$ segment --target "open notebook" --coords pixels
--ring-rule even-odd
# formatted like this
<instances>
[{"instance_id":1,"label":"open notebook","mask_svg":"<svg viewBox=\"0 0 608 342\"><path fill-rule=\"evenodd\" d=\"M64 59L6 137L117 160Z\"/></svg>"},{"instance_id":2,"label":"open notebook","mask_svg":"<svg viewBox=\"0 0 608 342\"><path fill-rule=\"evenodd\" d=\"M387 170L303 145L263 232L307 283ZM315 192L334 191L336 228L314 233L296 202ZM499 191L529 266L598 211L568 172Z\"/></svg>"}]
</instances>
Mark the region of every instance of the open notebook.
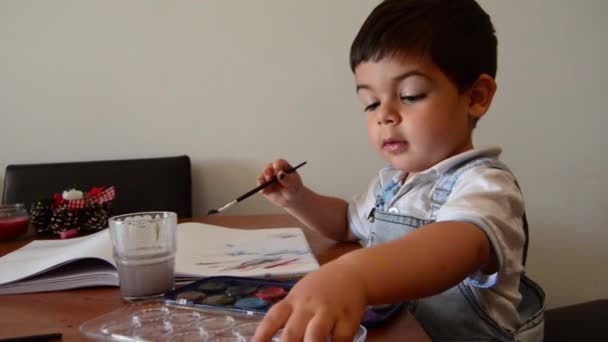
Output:
<instances>
[{"instance_id":1,"label":"open notebook","mask_svg":"<svg viewBox=\"0 0 608 342\"><path fill-rule=\"evenodd\" d=\"M176 282L181 283L204 277L224 275L249 277L288 278L301 276L317 269L319 266L301 229L297 228L257 229L233 229L199 223L183 223L178 225L176 265L175 263ZM19 249L0 258L0 294L8 294L51 291L93 286L118 286L118 274L112 254L112 246L109 231L107 229L88 236L64 240L36 240Z\"/></svg>"}]
</instances>

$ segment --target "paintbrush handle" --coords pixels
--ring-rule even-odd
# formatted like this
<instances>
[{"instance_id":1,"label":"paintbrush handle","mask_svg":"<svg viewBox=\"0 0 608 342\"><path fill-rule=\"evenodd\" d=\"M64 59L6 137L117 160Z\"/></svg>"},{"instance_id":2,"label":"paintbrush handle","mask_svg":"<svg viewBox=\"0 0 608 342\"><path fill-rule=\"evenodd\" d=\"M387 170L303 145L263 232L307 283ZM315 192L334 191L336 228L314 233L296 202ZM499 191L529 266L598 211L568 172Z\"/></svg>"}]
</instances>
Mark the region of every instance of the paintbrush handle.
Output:
<instances>
[{"instance_id":1,"label":"paintbrush handle","mask_svg":"<svg viewBox=\"0 0 608 342\"><path fill-rule=\"evenodd\" d=\"M278 180L277 176L275 176L270 180L261 184L255 188L240 196L236 199L236 202L239 202L255 194L261 190L277 182ZM291 173L295 171L299 168L307 163L306 161L305 161L290 169L286 170L283 171L286 173Z\"/></svg>"}]
</instances>

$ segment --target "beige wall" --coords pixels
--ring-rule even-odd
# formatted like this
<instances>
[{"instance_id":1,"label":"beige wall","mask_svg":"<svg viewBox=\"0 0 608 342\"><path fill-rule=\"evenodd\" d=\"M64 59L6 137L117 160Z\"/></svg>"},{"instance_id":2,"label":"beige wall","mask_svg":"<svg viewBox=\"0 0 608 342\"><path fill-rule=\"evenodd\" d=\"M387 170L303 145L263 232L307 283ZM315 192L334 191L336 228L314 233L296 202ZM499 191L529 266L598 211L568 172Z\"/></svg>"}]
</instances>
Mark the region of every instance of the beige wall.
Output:
<instances>
[{"instance_id":1,"label":"beige wall","mask_svg":"<svg viewBox=\"0 0 608 342\"><path fill-rule=\"evenodd\" d=\"M0 171L8 164L143 157L186 154L192 157L195 213L200 215L254 186L256 176L266 162L281 156L295 162L310 161L301 172L309 186L325 193L347 197L363 191L369 179L382 164L367 145L362 111L357 103L347 62L351 40L376 1L327 0L193 1L48 1L0 0ZM529 271L547 289L549 307L608 295L607 247L608 193L606 150L608 121L604 104L608 94L608 47L603 36L608 29L606 1L537 0L487 1L481 2L494 18L499 38L499 89L492 112L482 120L476 133L476 145L499 144L506 150L503 156L520 179L525 192L532 232ZM231 214L278 212L258 196L231 209Z\"/></svg>"}]
</instances>

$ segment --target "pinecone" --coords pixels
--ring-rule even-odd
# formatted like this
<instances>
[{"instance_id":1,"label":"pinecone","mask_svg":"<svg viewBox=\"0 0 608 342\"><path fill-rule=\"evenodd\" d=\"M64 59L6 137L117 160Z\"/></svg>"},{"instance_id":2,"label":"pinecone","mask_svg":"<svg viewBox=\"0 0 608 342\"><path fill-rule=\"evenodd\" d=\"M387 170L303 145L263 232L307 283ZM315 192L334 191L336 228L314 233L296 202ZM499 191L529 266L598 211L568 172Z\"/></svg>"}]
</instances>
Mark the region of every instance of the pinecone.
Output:
<instances>
[{"instance_id":1,"label":"pinecone","mask_svg":"<svg viewBox=\"0 0 608 342\"><path fill-rule=\"evenodd\" d=\"M30 222L39 234L49 233L48 227L50 223L51 215L51 202L49 201L40 200L32 204L30 211Z\"/></svg>"},{"instance_id":2,"label":"pinecone","mask_svg":"<svg viewBox=\"0 0 608 342\"><path fill-rule=\"evenodd\" d=\"M101 204L92 201L88 201L86 206L83 210L81 217L81 226L83 230L88 231L98 231L106 227L107 225L109 214L109 205Z\"/></svg>"},{"instance_id":3,"label":"pinecone","mask_svg":"<svg viewBox=\"0 0 608 342\"><path fill-rule=\"evenodd\" d=\"M78 228L78 214L74 211L70 210L66 207L59 207L54 210L50 220L49 230L56 234L58 234L64 231L74 228Z\"/></svg>"}]
</instances>

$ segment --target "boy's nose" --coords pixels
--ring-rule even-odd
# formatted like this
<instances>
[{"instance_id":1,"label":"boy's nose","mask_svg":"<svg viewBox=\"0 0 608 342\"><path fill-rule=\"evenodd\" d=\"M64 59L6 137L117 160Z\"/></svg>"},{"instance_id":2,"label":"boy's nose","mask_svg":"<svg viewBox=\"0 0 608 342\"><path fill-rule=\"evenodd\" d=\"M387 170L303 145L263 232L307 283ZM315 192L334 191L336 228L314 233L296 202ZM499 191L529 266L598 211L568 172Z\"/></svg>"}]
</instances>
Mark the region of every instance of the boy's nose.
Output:
<instances>
[{"instance_id":1,"label":"boy's nose","mask_svg":"<svg viewBox=\"0 0 608 342\"><path fill-rule=\"evenodd\" d=\"M401 118L400 114L396 106L389 104L382 104L380 108L378 108L378 112L377 121L378 125L383 124L395 124L400 122Z\"/></svg>"}]
</instances>

